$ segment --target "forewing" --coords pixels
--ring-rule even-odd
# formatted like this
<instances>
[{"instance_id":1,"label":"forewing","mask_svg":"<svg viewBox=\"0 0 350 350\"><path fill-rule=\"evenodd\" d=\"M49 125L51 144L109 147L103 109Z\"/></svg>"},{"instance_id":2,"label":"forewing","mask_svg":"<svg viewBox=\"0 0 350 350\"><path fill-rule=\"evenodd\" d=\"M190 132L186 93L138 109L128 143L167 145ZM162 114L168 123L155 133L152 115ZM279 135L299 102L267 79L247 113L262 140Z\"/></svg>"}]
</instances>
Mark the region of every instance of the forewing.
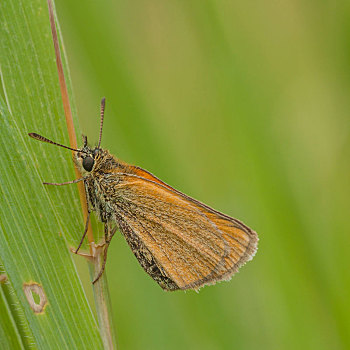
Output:
<instances>
[{"instance_id":1,"label":"forewing","mask_svg":"<svg viewBox=\"0 0 350 350\"><path fill-rule=\"evenodd\" d=\"M120 221L119 225L128 242L144 269L165 289L177 289L167 287L170 283L163 283L151 272L144 266L143 256L136 254L130 240L127 235L133 234L144 248L146 254L152 254L147 259L153 259L164 277L170 279L179 289L197 289L206 284L211 284L224 279L229 279L237 269L254 255L257 243L257 234L237 220L220 213L172 188L142 169L136 168L140 175L127 173L110 174L105 180L105 185L109 187L113 185L114 203Z\"/></svg>"}]
</instances>

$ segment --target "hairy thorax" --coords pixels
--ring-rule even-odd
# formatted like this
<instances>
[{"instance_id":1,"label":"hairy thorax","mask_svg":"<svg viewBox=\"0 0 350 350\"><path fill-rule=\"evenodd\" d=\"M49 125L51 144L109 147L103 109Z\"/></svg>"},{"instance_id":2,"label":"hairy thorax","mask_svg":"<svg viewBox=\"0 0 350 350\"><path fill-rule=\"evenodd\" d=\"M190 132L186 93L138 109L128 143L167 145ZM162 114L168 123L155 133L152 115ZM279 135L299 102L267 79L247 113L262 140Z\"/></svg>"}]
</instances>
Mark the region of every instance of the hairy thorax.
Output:
<instances>
[{"instance_id":1,"label":"hairy thorax","mask_svg":"<svg viewBox=\"0 0 350 350\"><path fill-rule=\"evenodd\" d=\"M107 150L101 149L95 159L94 165L91 172L87 172L82 165L82 158L79 158L79 153L76 158L75 162L84 177L84 183L88 201L91 210L95 211L102 222L108 222L112 221L116 222L115 211L116 202L121 200L120 195L118 199L118 192L116 188L119 182L119 174L131 173L132 171L129 165L119 160L115 157ZM89 152L90 148L86 147Z\"/></svg>"}]
</instances>

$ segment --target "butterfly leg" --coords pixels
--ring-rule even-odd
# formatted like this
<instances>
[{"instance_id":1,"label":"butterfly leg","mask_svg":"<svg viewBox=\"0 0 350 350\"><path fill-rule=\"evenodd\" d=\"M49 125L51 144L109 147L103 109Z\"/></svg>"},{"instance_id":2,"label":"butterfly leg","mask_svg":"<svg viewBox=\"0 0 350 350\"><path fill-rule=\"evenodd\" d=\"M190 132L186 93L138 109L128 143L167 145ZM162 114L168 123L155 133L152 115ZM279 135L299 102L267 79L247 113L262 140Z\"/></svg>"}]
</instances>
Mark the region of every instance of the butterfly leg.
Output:
<instances>
[{"instance_id":1,"label":"butterfly leg","mask_svg":"<svg viewBox=\"0 0 350 350\"><path fill-rule=\"evenodd\" d=\"M71 184L77 183L84 180L84 178L81 178L67 182L59 183L51 183L45 182L42 184L47 185L52 185L59 186Z\"/></svg>"},{"instance_id":2,"label":"butterfly leg","mask_svg":"<svg viewBox=\"0 0 350 350\"><path fill-rule=\"evenodd\" d=\"M88 226L90 217L90 213L91 213L90 209L88 207L88 213L85 226L84 232L80 242L77 248L74 253L77 254L83 242L85 237L88 230Z\"/></svg>"},{"instance_id":3,"label":"butterfly leg","mask_svg":"<svg viewBox=\"0 0 350 350\"><path fill-rule=\"evenodd\" d=\"M75 254L77 254L82 244L87 232L88 228L89 221L90 215L90 210L88 207L88 213L85 226L84 232L80 242L76 250L75 249ZM47 185L52 185L59 186L71 184L74 184L84 180L84 178L80 178L68 182L60 183L51 183L45 182L42 184ZM87 202L88 204L88 201Z\"/></svg>"},{"instance_id":4,"label":"butterfly leg","mask_svg":"<svg viewBox=\"0 0 350 350\"><path fill-rule=\"evenodd\" d=\"M89 221L90 215L90 210L88 207L88 213L87 218L83 235L78 247L75 252L75 254L77 254L82 244L87 232L88 228ZM68 182L60 183L51 183L45 182L42 184L47 185L53 185L58 186L72 184L77 183L84 180L84 178L80 178Z\"/></svg>"},{"instance_id":5,"label":"butterfly leg","mask_svg":"<svg viewBox=\"0 0 350 350\"><path fill-rule=\"evenodd\" d=\"M103 261L102 266L97 276L93 282L91 283L95 284L99 279L102 275L105 269L106 262L107 258L107 254L108 250L111 240L118 228L118 226L115 226L109 234L108 230L109 232L109 227L107 222L105 225L105 242L104 257Z\"/></svg>"}]
</instances>

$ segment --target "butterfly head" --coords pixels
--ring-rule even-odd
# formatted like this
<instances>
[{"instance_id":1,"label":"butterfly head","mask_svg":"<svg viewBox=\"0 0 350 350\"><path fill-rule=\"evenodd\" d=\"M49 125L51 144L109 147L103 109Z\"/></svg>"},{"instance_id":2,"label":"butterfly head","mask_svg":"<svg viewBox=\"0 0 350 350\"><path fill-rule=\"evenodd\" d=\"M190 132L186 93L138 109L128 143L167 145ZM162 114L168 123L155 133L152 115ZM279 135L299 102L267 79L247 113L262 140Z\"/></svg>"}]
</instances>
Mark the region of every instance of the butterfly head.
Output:
<instances>
[{"instance_id":1,"label":"butterfly head","mask_svg":"<svg viewBox=\"0 0 350 350\"><path fill-rule=\"evenodd\" d=\"M100 158L102 151L99 147L93 148L89 147L87 144L87 140L86 136L83 136L84 142L84 147L76 152L75 157L75 162L81 172L92 172L98 159Z\"/></svg>"}]
</instances>

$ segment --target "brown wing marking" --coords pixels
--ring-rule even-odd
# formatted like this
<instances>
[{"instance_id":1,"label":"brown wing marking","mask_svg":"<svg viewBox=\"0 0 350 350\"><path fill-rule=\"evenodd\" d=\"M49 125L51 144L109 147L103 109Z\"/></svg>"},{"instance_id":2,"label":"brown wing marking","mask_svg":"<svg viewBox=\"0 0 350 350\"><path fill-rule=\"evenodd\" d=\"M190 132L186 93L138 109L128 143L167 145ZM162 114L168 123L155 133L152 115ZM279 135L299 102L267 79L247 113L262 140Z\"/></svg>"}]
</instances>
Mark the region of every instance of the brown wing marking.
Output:
<instances>
[{"instance_id":1,"label":"brown wing marking","mask_svg":"<svg viewBox=\"0 0 350 350\"><path fill-rule=\"evenodd\" d=\"M172 279L168 277L166 273L160 264L156 261L154 257L144 244L143 242L128 224L121 215L117 213L116 218L119 228L125 238L133 253L139 262L142 267L164 290L173 291L179 289L179 287Z\"/></svg>"}]
</instances>

